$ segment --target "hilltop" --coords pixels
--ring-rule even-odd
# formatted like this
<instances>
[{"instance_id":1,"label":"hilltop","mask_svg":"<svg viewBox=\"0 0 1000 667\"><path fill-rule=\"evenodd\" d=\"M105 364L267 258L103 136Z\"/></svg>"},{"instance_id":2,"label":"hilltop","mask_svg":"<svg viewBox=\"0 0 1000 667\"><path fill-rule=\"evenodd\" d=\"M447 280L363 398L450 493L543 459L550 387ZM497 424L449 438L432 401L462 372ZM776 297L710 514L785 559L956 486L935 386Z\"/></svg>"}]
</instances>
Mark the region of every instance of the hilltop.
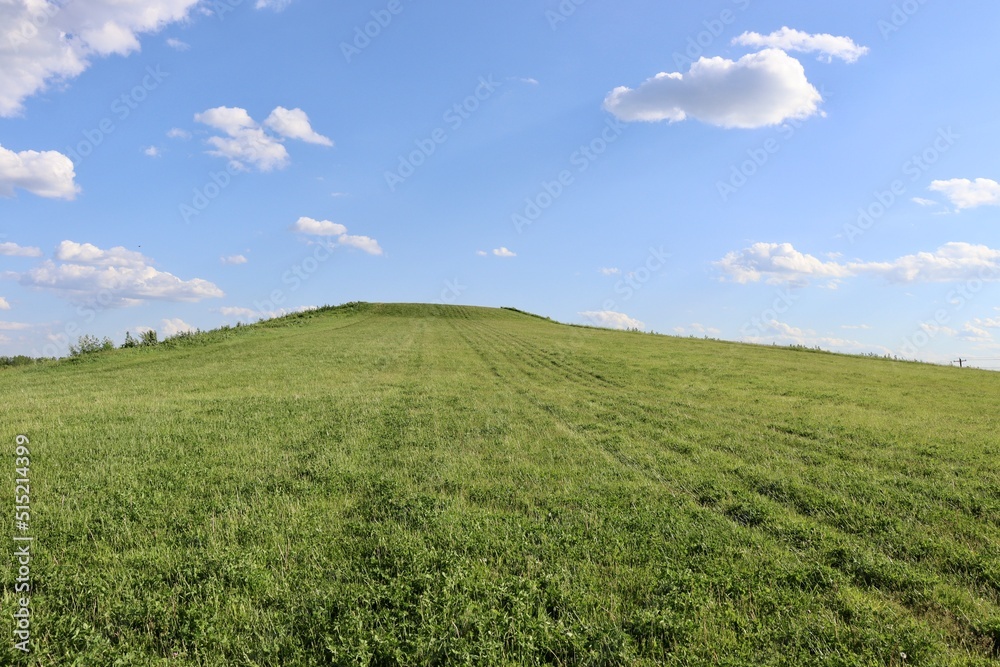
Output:
<instances>
[{"instance_id":1,"label":"hilltop","mask_svg":"<svg viewBox=\"0 0 1000 667\"><path fill-rule=\"evenodd\" d=\"M0 411L10 452L17 432L30 438L34 651L26 661L5 643L0 661L28 664L311 665L339 664L993 665L1000 655L1000 444L997 440L1000 374L848 356L569 326L511 309L358 303L180 338L161 344L9 369L0 374ZM16 562L7 557L2 567L3 609L15 609ZM13 619L6 613L0 631L12 637Z\"/></svg>"}]
</instances>

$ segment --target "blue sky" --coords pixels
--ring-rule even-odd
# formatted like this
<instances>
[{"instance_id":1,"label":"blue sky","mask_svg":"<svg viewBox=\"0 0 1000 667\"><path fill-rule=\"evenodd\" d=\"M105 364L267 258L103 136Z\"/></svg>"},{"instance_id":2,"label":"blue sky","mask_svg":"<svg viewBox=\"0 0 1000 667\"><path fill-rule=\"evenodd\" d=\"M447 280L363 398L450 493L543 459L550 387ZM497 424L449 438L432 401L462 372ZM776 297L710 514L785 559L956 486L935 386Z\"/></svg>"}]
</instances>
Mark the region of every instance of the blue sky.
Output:
<instances>
[{"instance_id":1,"label":"blue sky","mask_svg":"<svg viewBox=\"0 0 1000 667\"><path fill-rule=\"evenodd\" d=\"M351 3L249 0L69 1L0 3L0 354L61 355L81 332L123 340L126 331L154 328L164 335L349 300L412 301L519 307L563 321L949 362L959 356L1000 368L1000 193L998 93L994 75L1000 7L994 2L840 2L515 0L507 3L386 0Z\"/></svg>"}]
</instances>

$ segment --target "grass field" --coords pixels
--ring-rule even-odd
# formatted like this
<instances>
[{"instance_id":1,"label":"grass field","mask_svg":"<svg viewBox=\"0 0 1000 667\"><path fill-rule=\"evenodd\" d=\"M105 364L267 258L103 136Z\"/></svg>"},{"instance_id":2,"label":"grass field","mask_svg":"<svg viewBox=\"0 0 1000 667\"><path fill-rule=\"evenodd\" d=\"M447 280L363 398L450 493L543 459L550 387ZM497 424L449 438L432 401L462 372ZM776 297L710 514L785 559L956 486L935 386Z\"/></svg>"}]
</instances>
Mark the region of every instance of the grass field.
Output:
<instances>
[{"instance_id":1,"label":"grass field","mask_svg":"<svg viewBox=\"0 0 1000 667\"><path fill-rule=\"evenodd\" d=\"M13 535L15 434L27 434L31 451L32 653L13 650L16 560L3 557L0 664L61 665L768 665L997 665L1000 655L1000 374L810 352L565 326L517 312L465 307L357 304L163 344L0 372L9 534Z\"/></svg>"}]
</instances>

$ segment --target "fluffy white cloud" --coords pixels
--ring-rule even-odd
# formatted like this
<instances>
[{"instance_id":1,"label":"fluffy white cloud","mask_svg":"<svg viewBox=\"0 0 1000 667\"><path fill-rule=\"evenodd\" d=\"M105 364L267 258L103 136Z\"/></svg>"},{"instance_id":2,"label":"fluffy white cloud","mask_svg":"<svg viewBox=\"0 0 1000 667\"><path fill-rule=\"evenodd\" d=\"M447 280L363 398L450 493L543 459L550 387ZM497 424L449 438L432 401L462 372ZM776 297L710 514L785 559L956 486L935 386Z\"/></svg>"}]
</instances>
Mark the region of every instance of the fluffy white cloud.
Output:
<instances>
[{"instance_id":1,"label":"fluffy white cloud","mask_svg":"<svg viewBox=\"0 0 1000 667\"><path fill-rule=\"evenodd\" d=\"M169 38L165 41L169 47L173 49L181 52L186 51L190 49L190 45L178 39L174 38Z\"/></svg>"},{"instance_id":2,"label":"fluffy white cloud","mask_svg":"<svg viewBox=\"0 0 1000 667\"><path fill-rule=\"evenodd\" d=\"M623 121L662 121L679 122L691 117L706 123L726 128L757 128L779 124L790 119L804 119L818 113L822 96L807 79L801 63L779 49L768 49L734 61L718 57L701 59L692 65L688 73L660 73L634 89L618 87L604 101L605 108Z\"/></svg>"},{"instance_id":3,"label":"fluffy white cloud","mask_svg":"<svg viewBox=\"0 0 1000 667\"><path fill-rule=\"evenodd\" d=\"M957 334L960 338L977 343L991 343L994 341L993 334L989 331L972 323L964 323L962 330Z\"/></svg>"},{"instance_id":4,"label":"fluffy white cloud","mask_svg":"<svg viewBox=\"0 0 1000 667\"><path fill-rule=\"evenodd\" d=\"M308 116L303 110L297 108L289 110L279 106L273 110L269 117L264 121L264 125L282 137L301 140L310 143L331 147L333 146L332 140L315 132L311 126Z\"/></svg>"},{"instance_id":5,"label":"fluffy white cloud","mask_svg":"<svg viewBox=\"0 0 1000 667\"><path fill-rule=\"evenodd\" d=\"M230 256L226 256L221 258L221 262L226 265L237 265L246 264L248 261L246 257L242 255L234 255Z\"/></svg>"},{"instance_id":6,"label":"fluffy white cloud","mask_svg":"<svg viewBox=\"0 0 1000 667\"><path fill-rule=\"evenodd\" d=\"M12 308L11 307L8 301L4 297L0 297L0 310L9 310Z\"/></svg>"},{"instance_id":7,"label":"fluffy white cloud","mask_svg":"<svg viewBox=\"0 0 1000 667\"><path fill-rule=\"evenodd\" d=\"M930 207L937 206L940 204L933 200L928 199L919 197L915 197L911 200L920 206L925 207Z\"/></svg>"},{"instance_id":8,"label":"fluffy white cloud","mask_svg":"<svg viewBox=\"0 0 1000 667\"><path fill-rule=\"evenodd\" d=\"M320 221L307 217L300 217L298 221L291 227L292 231L315 236L338 236L346 234L348 228L341 224L328 221Z\"/></svg>"},{"instance_id":9,"label":"fluffy white cloud","mask_svg":"<svg viewBox=\"0 0 1000 667\"><path fill-rule=\"evenodd\" d=\"M54 260L48 260L28 271L14 275L24 287L50 290L75 303L84 304L99 304L104 307L115 307L137 305L149 300L182 301L195 302L208 298L224 297L222 290L212 283L201 279L183 280L169 273L160 271L151 266L151 260L136 252L120 247L104 250L91 244L63 241L56 250Z\"/></svg>"},{"instance_id":10,"label":"fluffy white cloud","mask_svg":"<svg viewBox=\"0 0 1000 667\"><path fill-rule=\"evenodd\" d=\"M501 247L492 250L492 255L503 258L512 258L518 256L514 252L505 247Z\"/></svg>"},{"instance_id":11,"label":"fluffy white cloud","mask_svg":"<svg viewBox=\"0 0 1000 667\"><path fill-rule=\"evenodd\" d=\"M587 319L597 326L623 330L630 329L645 329L645 324L623 313L612 311L585 311L577 314Z\"/></svg>"},{"instance_id":12,"label":"fluffy white cloud","mask_svg":"<svg viewBox=\"0 0 1000 667\"><path fill-rule=\"evenodd\" d=\"M76 183L74 166L70 158L56 151L26 151L16 152L6 149L0 144L0 197L12 197L16 187L42 197L72 200L80 190Z\"/></svg>"},{"instance_id":13,"label":"fluffy white cloud","mask_svg":"<svg viewBox=\"0 0 1000 667\"><path fill-rule=\"evenodd\" d=\"M214 149L209 154L228 159L240 168L246 168L245 163L251 164L261 171L265 172L286 167L289 161L288 151L278 139L264 132L250 116L246 110L241 108L217 107L195 115L195 120L226 133L228 137L214 136L209 138L208 142Z\"/></svg>"},{"instance_id":14,"label":"fluffy white cloud","mask_svg":"<svg viewBox=\"0 0 1000 667\"><path fill-rule=\"evenodd\" d=\"M97 266L139 268L146 266L148 260L140 252L128 250L120 246L104 250L92 244L86 243L81 244L64 239L55 250L55 259L64 262Z\"/></svg>"},{"instance_id":15,"label":"fluffy white cloud","mask_svg":"<svg viewBox=\"0 0 1000 667\"><path fill-rule=\"evenodd\" d=\"M144 149L143 152L146 156L151 157L159 157L160 153L159 149L155 146L149 146Z\"/></svg>"},{"instance_id":16,"label":"fluffy white cloud","mask_svg":"<svg viewBox=\"0 0 1000 667\"><path fill-rule=\"evenodd\" d=\"M957 242L944 244L934 252L923 252L902 257L890 262L850 263L849 268L854 272L878 275L892 282L904 283L923 282L951 282L978 278L988 280L1000 280L1000 251L981 245Z\"/></svg>"},{"instance_id":17,"label":"fluffy white cloud","mask_svg":"<svg viewBox=\"0 0 1000 667\"><path fill-rule=\"evenodd\" d=\"M811 255L800 253L790 244L758 243L741 251L729 253L721 260L714 263L730 281L744 284L764 280L770 284L804 284L816 279L838 280L861 275L874 275L895 283L909 283L948 282L973 279L1000 280L1000 251L986 246L951 241L932 252L925 252L904 256L888 262L824 262Z\"/></svg>"},{"instance_id":18,"label":"fluffy white cloud","mask_svg":"<svg viewBox=\"0 0 1000 667\"><path fill-rule=\"evenodd\" d=\"M187 131L180 128L173 128L167 132L167 137L172 139L187 140L191 139L191 133Z\"/></svg>"},{"instance_id":19,"label":"fluffy white cloud","mask_svg":"<svg viewBox=\"0 0 1000 667\"><path fill-rule=\"evenodd\" d=\"M24 247L12 242L4 242L0 244L0 255L6 256L23 257L41 257L43 253L40 248L34 247Z\"/></svg>"},{"instance_id":20,"label":"fluffy white cloud","mask_svg":"<svg viewBox=\"0 0 1000 667\"><path fill-rule=\"evenodd\" d=\"M163 319L161 329L164 337L171 337L181 333L194 332L196 328L178 318Z\"/></svg>"},{"instance_id":21,"label":"fluffy white cloud","mask_svg":"<svg viewBox=\"0 0 1000 667\"><path fill-rule=\"evenodd\" d=\"M934 180L930 186L930 190L944 194L958 210L974 208L981 206L1000 206L1000 183L991 179L979 178L973 181L968 179Z\"/></svg>"},{"instance_id":22,"label":"fluffy white cloud","mask_svg":"<svg viewBox=\"0 0 1000 667\"><path fill-rule=\"evenodd\" d=\"M288 110L278 106L268 117L263 127L254 120L245 109L234 107L217 107L194 115L196 121L223 132L228 136L212 136L207 141L213 148L208 154L227 159L237 167L243 169L249 164L264 172L285 168L289 162L289 154L282 142L282 138L295 139L327 146L334 145L331 140L315 132L310 125L307 115L300 109ZM276 134L268 133L265 128L269 129Z\"/></svg>"},{"instance_id":23,"label":"fluffy white cloud","mask_svg":"<svg viewBox=\"0 0 1000 667\"><path fill-rule=\"evenodd\" d=\"M346 226L326 220L320 221L307 217L302 217L291 227L291 231L311 236L330 237L335 237L335 243L342 246L351 247L361 250L369 254L378 256L383 254L383 250L375 239L366 236L348 235Z\"/></svg>"},{"instance_id":24,"label":"fluffy white cloud","mask_svg":"<svg viewBox=\"0 0 1000 667\"><path fill-rule=\"evenodd\" d=\"M765 47L807 53L820 53L820 59L830 63L834 57L849 63L854 63L861 57L869 53L870 49L856 44L851 38L824 34L811 34L786 27L767 35L753 32L746 32L734 39L733 44L748 46L758 48Z\"/></svg>"},{"instance_id":25,"label":"fluffy white cloud","mask_svg":"<svg viewBox=\"0 0 1000 667\"><path fill-rule=\"evenodd\" d=\"M602 275L607 276L613 276L621 274L621 270L617 268L602 268L598 270Z\"/></svg>"},{"instance_id":26,"label":"fluffy white cloud","mask_svg":"<svg viewBox=\"0 0 1000 667\"><path fill-rule=\"evenodd\" d=\"M0 26L4 27L4 35L0 42L0 117L14 116L22 112L24 100L48 88L50 84L61 84L79 75L90 66L92 59L113 54L125 55L140 49L139 38L142 34L156 32L171 23L184 19L199 0L74 0L60 3L37 0L12 1L4 0L0 5Z\"/></svg>"},{"instance_id":27,"label":"fluffy white cloud","mask_svg":"<svg viewBox=\"0 0 1000 667\"><path fill-rule=\"evenodd\" d=\"M763 279L770 284L787 283L802 284L814 278L839 279L851 275L850 271L844 266L834 261L825 262L811 255L801 253L788 243L757 243L739 252L730 252L721 260L715 263L732 281L742 284L757 282Z\"/></svg>"},{"instance_id":28,"label":"fluffy white cloud","mask_svg":"<svg viewBox=\"0 0 1000 667\"><path fill-rule=\"evenodd\" d=\"M350 235L345 234L338 237L337 242L339 245L356 248L369 254L378 256L383 254L383 251L376 240L366 236Z\"/></svg>"}]
</instances>

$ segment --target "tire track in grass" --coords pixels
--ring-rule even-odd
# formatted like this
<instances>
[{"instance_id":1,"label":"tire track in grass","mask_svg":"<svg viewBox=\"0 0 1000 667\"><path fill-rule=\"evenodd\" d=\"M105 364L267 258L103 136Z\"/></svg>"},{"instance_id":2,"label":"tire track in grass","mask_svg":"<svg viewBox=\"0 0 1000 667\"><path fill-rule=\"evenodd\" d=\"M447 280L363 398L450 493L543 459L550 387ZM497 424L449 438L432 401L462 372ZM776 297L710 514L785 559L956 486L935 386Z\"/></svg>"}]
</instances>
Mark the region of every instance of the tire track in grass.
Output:
<instances>
[{"instance_id":1,"label":"tire track in grass","mask_svg":"<svg viewBox=\"0 0 1000 667\"><path fill-rule=\"evenodd\" d=\"M774 499L748 480L730 479L733 486L748 492L764 503L804 522L821 524L829 533L827 549L812 549L814 562L827 564L840 572L858 587L875 591L904 608L915 617L941 623L943 613L953 627L957 625L973 635L982 636L985 631L973 623L962 620L969 605L977 606L983 602L992 607L989 600L973 600L967 590L969 582L949 576L937 569L908 561L901 571L893 559L863 543L869 536L870 530L849 531L828 517L802 513L796 503ZM503 334L480 328L474 335L465 337L468 344L473 340L491 340L498 349L512 350L536 372L523 372L530 379L543 385L547 374L568 381L594 398L603 398L603 393L584 379L585 374L560 363L512 333ZM801 545L796 544L794 525L782 522L769 511L762 514L737 499L736 504L721 508L705 508L746 529L761 531L790 551L801 551ZM606 441L595 441L592 433L582 432L575 420L559 415L557 405L539 404L539 408L586 444L597 446L621 465L655 481L677 493L655 466L642 463ZM959 607L935 605L937 612L927 608L931 598L954 599L966 599ZM636 403L614 406L633 417L637 409L643 409L648 418L654 407ZM746 459L718 449L714 454L728 460L738 470L745 467ZM816 439L797 432L784 435L796 438ZM659 442L642 437L653 448L663 445ZM932 579L943 576L947 581L935 585ZM914 598L913 592L924 588L925 595ZM481 356L488 359L487 352L481 351Z\"/></svg>"}]
</instances>

